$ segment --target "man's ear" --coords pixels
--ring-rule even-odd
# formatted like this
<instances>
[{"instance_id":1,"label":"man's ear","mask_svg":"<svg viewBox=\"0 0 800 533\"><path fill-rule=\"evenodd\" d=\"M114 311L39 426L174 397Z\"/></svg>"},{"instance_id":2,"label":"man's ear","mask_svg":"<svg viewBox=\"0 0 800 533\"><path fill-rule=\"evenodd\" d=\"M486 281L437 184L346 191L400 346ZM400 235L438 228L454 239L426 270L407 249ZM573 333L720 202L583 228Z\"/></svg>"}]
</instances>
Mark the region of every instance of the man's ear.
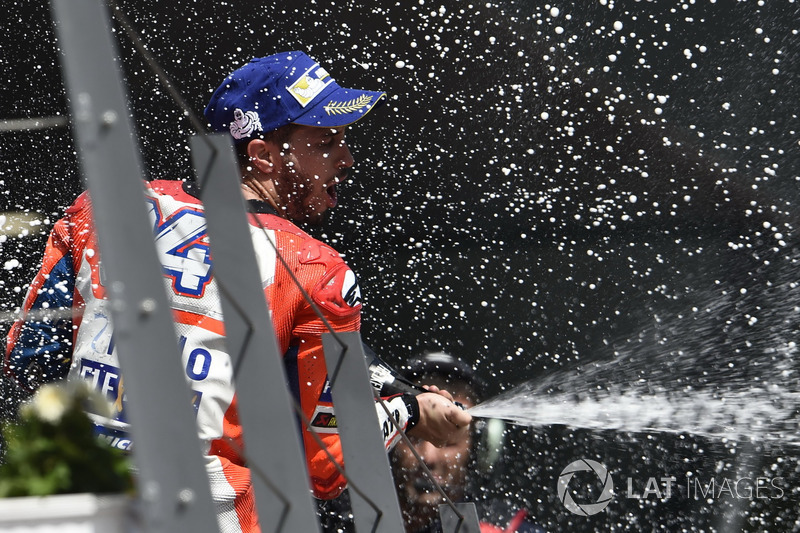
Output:
<instances>
[{"instance_id":1,"label":"man's ear","mask_svg":"<svg viewBox=\"0 0 800 533\"><path fill-rule=\"evenodd\" d=\"M247 146L247 154L252 166L261 172L269 174L276 170L276 164L280 157L280 153L274 144L260 139L254 139L249 142Z\"/></svg>"}]
</instances>

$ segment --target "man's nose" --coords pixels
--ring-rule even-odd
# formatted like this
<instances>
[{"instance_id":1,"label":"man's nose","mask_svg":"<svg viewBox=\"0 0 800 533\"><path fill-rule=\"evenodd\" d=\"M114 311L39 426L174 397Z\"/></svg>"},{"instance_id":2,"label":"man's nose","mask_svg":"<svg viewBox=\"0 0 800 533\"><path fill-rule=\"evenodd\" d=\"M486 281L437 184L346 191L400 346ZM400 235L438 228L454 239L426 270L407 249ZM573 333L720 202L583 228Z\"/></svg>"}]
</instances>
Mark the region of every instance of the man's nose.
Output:
<instances>
[{"instance_id":1,"label":"man's nose","mask_svg":"<svg viewBox=\"0 0 800 533\"><path fill-rule=\"evenodd\" d=\"M354 159L352 155L346 142L345 141L341 141L337 155L337 160L336 158L338 168L351 168L354 164Z\"/></svg>"},{"instance_id":2,"label":"man's nose","mask_svg":"<svg viewBox=\"0 0 800 533\"><path fill-rule=\"evenodd\" d=\"M417 445L417 450L427 466L432 467L438 464L441 458L441 449L427 441L423 441Z\"/></svg>"}]
</instances>

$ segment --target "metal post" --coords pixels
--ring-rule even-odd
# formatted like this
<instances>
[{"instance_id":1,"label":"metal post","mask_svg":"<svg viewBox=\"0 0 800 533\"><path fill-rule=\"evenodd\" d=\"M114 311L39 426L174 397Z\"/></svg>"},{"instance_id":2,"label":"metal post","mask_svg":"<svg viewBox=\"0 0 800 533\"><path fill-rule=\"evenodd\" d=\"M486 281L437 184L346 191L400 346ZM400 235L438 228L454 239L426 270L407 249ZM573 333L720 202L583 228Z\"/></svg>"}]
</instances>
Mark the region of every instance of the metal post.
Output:
<instances>
[{"instance_id":1,"label":"metal post","mask_svg":"<svg viewBox=\"0 0 800 533\"><path fill-rule=\"evenodd\" d=\"M442 526L442 533L480 533L480 529L476 506L474 502L463 502L454 504L455 509L448 504L443 504L439 506L439 510Z\"/></svg>"},{"instance_id":2,"label":"metal post","mask_svg":"<svg viewBox=\"0 0 800 533\"><path fill-rule=\"evenodd\" d=\"M338 428L341 437L345 468L350 486L350 493L356 529L360 532L403 533L403 523L392 475L377 416L373 390L369 380L367 364L360 335L357 331L333 334L327 333L322 336L324 353L331 383L331 392L334 403Z\"/></svg>"},{"instance_id":3,"label":"metal post","mask_svg":"<svg viewBox=\"0 0 800 533\"><path fill-rule=\"evenodd\" d=\"M145 531L170 533L179 531L216 532L218 528L190 401L190 393L180 361L179 350L143 193L141 165L130 125L106 8L97 0L53 0L52 7L59 43L63 52L63 68L82 170L92 196L94 218L105 271L119 356L128 395L135 461L138 467L138 487L142 505L141 524Z\"/></svg>"},{"instance_id":4,"label":"metal post","mask_svg":"<svg viewBox=\"0 0 800 533\"><path fill-rule=\"evenodd\" d=\"M235 378L239 414L242 424L248 464L251 468L261 528L266 532L305 532L318 531L309 480L287 384L287 379L268 310L240 187L238 173L229 135L196 136L191 139L192 157L197 174L208 227L209 240L214 260L215 277L221 293L227 348L236 371ZM266 239L271 238L266 231L258 230L258 236L265 253L275 257L275 250Z\"/></svg>"}]
</instances>

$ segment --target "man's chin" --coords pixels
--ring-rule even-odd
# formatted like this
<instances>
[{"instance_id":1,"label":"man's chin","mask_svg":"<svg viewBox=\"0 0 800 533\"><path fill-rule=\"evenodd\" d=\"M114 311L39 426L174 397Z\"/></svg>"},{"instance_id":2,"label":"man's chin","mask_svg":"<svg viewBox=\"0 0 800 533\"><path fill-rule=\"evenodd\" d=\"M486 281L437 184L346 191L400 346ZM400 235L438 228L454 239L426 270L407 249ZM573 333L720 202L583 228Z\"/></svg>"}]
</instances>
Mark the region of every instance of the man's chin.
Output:
<instances>
[{"instance_id":1,"label":"man's chin","mask_svg":"<svg viewBox=\"0 0 800 533\"><path fill-rule=\"evenodd\" d=\"M313 227L318 227L323 225L327 218L327 210L320 212L315 211L313 212L307 212L302 215L298 217L294 217L293 221L300 224Z\"/></svg>"},{"instance_id":2,"label":"man's chin","mask_svg":"<svg viewBox=\"0 0 800 533\"><path fill-rule=\"evenodd\" d=\"M419 478L415 483L413 489L413 498L416 502L418 506L433 507L437 509L440 504L444 503L444 499L434 484L424 478ZM447 494L447 488L443 487L442 488Z\"/></svg>"},{"instance_id":3,"label":"man's chin","mask_svg":"<svg viewBox=\"0 0 800 533\"><path fill-rule=\"evenodd\" d=\"M322 214L317 214L311 215L307 217L306 224L313 227L319 227L323 225L327 217L325 213L320 213Z\"/></svg>"}]
</instances>

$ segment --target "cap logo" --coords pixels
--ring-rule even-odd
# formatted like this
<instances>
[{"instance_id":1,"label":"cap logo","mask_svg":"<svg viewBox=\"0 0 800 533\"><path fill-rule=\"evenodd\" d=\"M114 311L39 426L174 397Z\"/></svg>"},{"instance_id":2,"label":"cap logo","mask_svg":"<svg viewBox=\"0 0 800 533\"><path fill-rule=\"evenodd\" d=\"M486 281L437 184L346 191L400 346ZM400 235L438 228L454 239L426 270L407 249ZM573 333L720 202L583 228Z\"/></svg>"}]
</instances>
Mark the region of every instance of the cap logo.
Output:
<instances>
[{"instance_id":1,"label":"cap logo","mask_svg":"<svg viewBox=\"0 0 800 533\"><path fill-rule=\"evenodd\" d=\"M325 69L316 64L298 78L294 83L286 88L289 92L298 102L302 107L306 107L314 98L320 94L327 85L333 81Z\"/></svg>"},{"instance_id":2,"label":"cap logo","mask_svg":"<svg viewBox=\"0 0 800 533\"><path fill-rule=\"evenodd\" d=\"M364 94L355 99L339 102L330 101L324 108L324 109L328 115L336 115L356 112L369 105L373 98L373 96Z\"/></svg>"},{"instance_id":3,"label":"cap logo","mask_svg":"<svg viewBox=\"0 0 800 533\"><path fill-rule=\"evenodd\" d=\"M258 114L254 111L243 112L240 108L234 109L234 119L230 124L230 131L232 136L237 140L251 136L254 131L262 131L262 126Z\"/></svg>"}]
</instances>

